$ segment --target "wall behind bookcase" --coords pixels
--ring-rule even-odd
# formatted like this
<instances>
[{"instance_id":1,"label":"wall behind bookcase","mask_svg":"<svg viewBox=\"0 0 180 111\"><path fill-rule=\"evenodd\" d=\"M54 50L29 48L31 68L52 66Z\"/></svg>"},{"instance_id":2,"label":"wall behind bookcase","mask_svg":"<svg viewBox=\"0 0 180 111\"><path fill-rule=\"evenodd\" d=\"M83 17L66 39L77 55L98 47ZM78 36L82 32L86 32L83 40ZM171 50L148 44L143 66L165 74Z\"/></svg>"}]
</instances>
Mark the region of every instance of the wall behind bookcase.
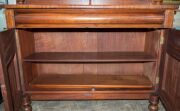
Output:
<instances>
[{"instance_id":1,"label":"wall behind bookcase","mask_svg":"<svg viewBox=\"0 0 180 111\"><path fill-rule=\"evenodd\" d=\"M174 25L175 28L176 26L176 29L180 30L180 8L179 6L179 10L175 16Z\"/></svg>"}]
</instances>

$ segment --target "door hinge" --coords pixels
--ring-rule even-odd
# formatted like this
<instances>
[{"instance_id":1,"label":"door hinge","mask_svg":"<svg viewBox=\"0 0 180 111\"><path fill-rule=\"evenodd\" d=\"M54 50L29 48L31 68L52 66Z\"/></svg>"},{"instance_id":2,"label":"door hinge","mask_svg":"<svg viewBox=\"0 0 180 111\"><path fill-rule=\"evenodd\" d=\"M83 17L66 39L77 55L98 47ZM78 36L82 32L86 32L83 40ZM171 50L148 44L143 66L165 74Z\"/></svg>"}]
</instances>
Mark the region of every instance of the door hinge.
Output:
<instances>
[{"instance_id":1,"label":"door hinge","mask_svg":"<svg viewBox=\"0 0 180 111\"><path fill-rule=\"evenodd\" d=\"M159 84L160 79L158 78L160 77L156 77L156 84Z\"/></svg>"},{"instance_id":2,"label":"door hinge","mask_svg":"<svg viewBox=\"0 0 180 111\"><path fill-rule=\"evenodd\" d=\"M164 44L164 37L162 35L160 38L160 43L161 45Z\"/></svg>"}]
</instances>

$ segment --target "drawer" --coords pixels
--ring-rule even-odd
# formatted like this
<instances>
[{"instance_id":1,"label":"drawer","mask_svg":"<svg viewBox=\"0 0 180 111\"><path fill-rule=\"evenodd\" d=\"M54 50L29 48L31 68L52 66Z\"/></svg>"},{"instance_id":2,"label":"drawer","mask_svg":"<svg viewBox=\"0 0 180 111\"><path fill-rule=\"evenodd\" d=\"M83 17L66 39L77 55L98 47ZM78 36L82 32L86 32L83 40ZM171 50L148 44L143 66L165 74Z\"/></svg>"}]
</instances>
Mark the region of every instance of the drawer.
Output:
<instances>
[{"instance_id":1,"label":"drawer","mask_svg":"<svg viewBox=\"0 0 180 111\"><path fill-rule=\"evenodd\" d=\"M41 28L45 27L54 28L101 28L119 28L123 27L123 28L144 27L151 27L149 28L161 27L163 26L164 18L164 14L159 12L152 11L152 12L134 11L130 12L127 10L110 10L96 9L98 10L91 9L77 10L79 9L65 10L66 9L57 11L51 10L32 10L23 12L22 10L18 12L16 12L15 17L15 21L16 27L20 28L37 27Z\"/></svg>"}]
</instances>

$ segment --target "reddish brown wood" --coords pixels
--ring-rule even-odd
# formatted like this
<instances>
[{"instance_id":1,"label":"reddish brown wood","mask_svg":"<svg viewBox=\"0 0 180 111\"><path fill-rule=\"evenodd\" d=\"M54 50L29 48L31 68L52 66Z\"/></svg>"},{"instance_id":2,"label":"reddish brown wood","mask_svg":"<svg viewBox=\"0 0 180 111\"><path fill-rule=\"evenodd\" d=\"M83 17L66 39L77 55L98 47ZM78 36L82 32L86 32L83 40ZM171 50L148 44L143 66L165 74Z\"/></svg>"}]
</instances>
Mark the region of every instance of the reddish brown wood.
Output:
<instances>
[{"instance_id":1,"label":"reddish brown wood","mask_svg":"<svg viewBox=\"0 0 180 111\"><path fill-rule=\"evenodd\" d=\"M179 106L180 100L180 76L179 74L178 78L177 87L176 95L175 104L175 109L174 107L175 111L179 111L180 109L180 104ZM180 68L180 63L178 65ZM178 69L179 72L178 73L180 74L180 69L179 71Z\"/></svg>"},{"instance_id":2,"label":"reddish brown wood","mask_svg":"<svg viewBox=\"0 0 180 111\"><path fill-rule=\"evenodd\" d=\"M17 90L24 94L23 107L24 111L31 111L31 100L57 100L62 99L66 100L107 99L149 99L150 96L150 102L149 111L158 111L158 96L153 94L158 94L158 90L159 81L158 81L162 48L163 44L162 39L164 28L171 28L172 26L174 11L179 7L175 5L167 5L161 4L162 0L74 0L19 0L17 5L10 5L0 6L6 8L7 15L8 28L16 28L16 38L14 41L14 36L2 37L6 40L13 40L0 43L0 49L6 52L1 55L2 70L8 69L7 74L1 75L1 78L6 84L2 87L3 91L10 91L4 93L6 99L7 97L6 106L7 110L16 111L8 108L12 106L19 108L19 102L15 103L15 99L20 100L23 96L16 92ZM179 56L178 51L167 50L170 56L166 59L170 61L164 66L167 73L163 75L163 79L159 82L163 82L162 89L160 93L162 99L171 98L169 102L175 106L174 108L178 109L177 105L179 95L174 93L179 92L173 85L179 83L176 79L178 71L177 65ZM172 44L167 46L178 50L179 43L174 43L178 40L177 36L175 40L169 39ZM170 85L173 86L174 90L170 90ZM169 106L168 101L164 102ZM170 84L165 84L167 80ZM170 93L174 95L169 96ZM171 66L168 68L169 63ZM169 75L172 71L173 73ZM17 94L16 96L11 96Z\"/></svg>"},{"instance_id":3,"label":"reddish brown wood","mask_svg":"<svg viewBox=\"0 0 180 111\"><path fill-rule=\"evenodd\" d=\"M7 27L8 29L15 28L14 14L14 10L7 10L5 11L6 15L6 22L7 20L6 24L7 22Z\"/></svg>"},{"instance_id":4,"label":"reddish brown wood","mask_svg":"<svg viewBox=\"0 0 180 111\"><path fill-rule=\"evenodd\" d=\"M26 94L25 96L24 94L23 101L23 111L32 111L31 102L30 97Z\"/></svg>"},{"instance_id":5,"label":"reddish brown wood","mask_svg":"<svg viewBox=\"0 0 180 111\"><path fill-rule=\"evenodd\" d=\"M175 30L171 30L169 33L169 36L167 46L167 53L176 59L180 60L180 52L179 54L180 50L180 41L179 43L180 39L180 31Z\"/></svg>"},{"instance_id":6,"label":"reddish brown wood","mask_svg":"<svg viewBox=\"0 0 180 111\"><path fill-rule=\"evenodd\" d=\"M120 27L128 28L139 25L138 27L144 27L146 23L148 25L146 26L151 25L149 27L153 26L154 25L161 27L164 21L164 13L153 13L155 12L150 13L146 13L141 10L141 13L138 13L139 10L135 11L131 11L129 14L129 10L126 10L127 13L126 13L119 11L119 13L116 12L118 11L113 12L112 10L104 9L103 13L99 13L99 11L102 12L102 10L87 9L85 14L80 14L79 11L84 11L82 10L77 9L77 11L73 11L73 12L66 10L65 9L66 14L62 11L59 13L52 13L54 12L48 13L48 9L45 14L40 12L35 13L30 12L26 13L16 13L15 19L17 28L18 27L32 27L34 24L34 27L38 27L45 28L41 26L52 27L57 27L62 28L61 26L69 28L81 28L85 27L94 28L108 28L112 27L122 28ZM51 24L50 26L47 24Z\"/></svg>"},{"instance_id":7,"label":"reddish brown wood","mask_svg":"<svg viewBox=\"0 0 180 111\"><path fill-rule=\"evenodd\" d=\"M159 97L158 96L153 94L154 95L151 95L149 100L150 104L149 107L149 111L158 111L159 107L158 108L159 101Z\"/></svg>"},{"instance_id":8,"label":"reddish brown wood","mask_svg":"<svg viewBox=\"0 0 180 111\"><path fill-rule=\"evenodd\" d=\"M88 91L84 92L78 91L78 93L76 93L77 91L74 93L71 91L67 92L69 93L64 92L54 93L43 93L41 92L37 93L39 92L32 94L31 92L31 99L34 100L111 100L128 99L128 100L131 99L141 100L144 99L149 99L150 94L149 96L150 91L148 92L142 93L142 90L141 93L139 93L132 91L134 93L126 93L123 91L125 93L119 93L114 91L111 93L107 93L103 91L99 91L99 93L93 92L95 93L91 92L86 92Z\"/></svg>"},{"instance_id":9,"label":"reddish brown wood","mask_svg":"<svg viewBox=\"0 0 180 111\"><path fill-rule=\"evenodd\" d=\"M45 89L54 88L54 89L61 88L91 88L95 90L101 88L108 89L113 89L113 88L117 89L130 88L128 89L135 88L152 88L152 85L148 78L143 76L128 76L110 75L90 75L86 74L80 75L66 75L48 74L41 74L40 76L33 80L29 85L35 88L47 88Z\"/></svg>"},{"instance_id":10,"label":"reddish brown wood","mask_svg":"<svg viewBox=\"0 0 180 111\"><path fill-rule=\"evenodd\" d=\"M87 63L106 62L112 63L113 62L134 62L138 61L141 62L145 62L156 61L155 57L152 56L142 52L41 52L39 53L35 53L29 56L24 59L25 62L46 62L61 63L59 62L65 63L69 63L73 62L78 63L86 62Z\"/></svg>"},{"instance_id":11,"label":"reddish brown wood","mask_svg":"<svg viewBox=\"0 0 180 111\"><path fill-rule=\"evenodd\" d=\"M150 4L151 4L151 0L142 0L144 1L140 0L125 0L127 1L119 0L92 0L92 5L120 5L133 4L147 4L145 5Z\"/></svg>"},{"instance_id":12,"label":"reddish brown wood","mask_svg":"<svg viewBox=\"0 0 180 111\"><path fill-rule=\"evenodd\" d=\"M178 9L179 5L174 5L162 4L152 5L154 4L146 5L132 4L118 5L60 5L56 4L50 5L37 5L31 4L33 5L22 4L18 4L16 5L4 5L0 6L3 8L12 9L80 9L78 8L85 9L102 9L100 8L105 9L105 8L112 9L130 9L128 10L135 9L156 9L154 10L158 9L159 10L170 9L175 10L173 9ZM101 3L103 4L103 2Z\"/></svg>"},{"instance_id":13,"label":"reddish brown wood","mask_svg":"<svg viewBox=\"0 0 180 111\"><path fill-rule=\"evenodd\" d=\"M177 110L178 108L179 96L178 97L179 89L179 84L180 78L179 80L180 74L180 58L179 51L180 47L179 40L180 42L179 35L179 31L173 30L172 30L168 32L168 37L166 46L166 50L164 52L164 58L162 62L164 64L163 66L163 70L161 72L161 81L162 81L160 85L160 95L163 103L165 104L167 111L179 111Z\"/></svg>"},{"instance_id":14,"label":"reddish brown wood","mask_svg":"<svg viewBox=\"0 0 180 111\"><path fill-rule=\"evenodd\" d=\"M10 31L1 32L0 35L0 58L1 56L0 64L1 62L0 69L0 75L2 94L3 94L5 110L8 111L19 111L21 107L22 101L22 90L20 84L20 76L18 71L16 55L15 40L15 31L13 30L8 30Z\"/></svg>"},{"instance_id":15,"label":"reddish brown wood","mask_svg":"<svg viewBox=\"0 0 180 111\"><path fill-rule=\"evenodd\" d=\"M56 4L63 5L89 5L89 0L45 0L41 1L33 0L25 0L24 4L33 4L48 5Z\"/></svg>"}]
</instances>

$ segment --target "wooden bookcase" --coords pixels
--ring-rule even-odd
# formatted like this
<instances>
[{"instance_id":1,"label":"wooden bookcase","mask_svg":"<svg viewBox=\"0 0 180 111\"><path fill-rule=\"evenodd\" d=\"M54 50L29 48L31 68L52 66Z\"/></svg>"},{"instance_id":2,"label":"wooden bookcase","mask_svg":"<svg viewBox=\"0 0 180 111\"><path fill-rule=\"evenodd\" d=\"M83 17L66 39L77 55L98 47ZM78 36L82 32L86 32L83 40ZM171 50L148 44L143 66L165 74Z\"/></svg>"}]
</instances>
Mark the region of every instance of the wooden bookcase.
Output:
<instances>
[{"instance_id":1,"label":"wooden bookcase","mask_svg":"<svg viewBox=\"0 0 180 111\"><path fill-rule=\"evenodd\" d=\"M27 111L31 111L31 100L77 100L122 99L150 99L149 111L158 111L158 101L160 85L164 76L159 76L162 70L163 52L165 49L167 39L166 28L171 28L173 20L174 12L179 6L173 5L163 5L160 0L128 0L125 2L122 0L65 0L46 0L44 1L31 0L21 1L16 5L6 5L6 16L9 30L0 34L1 64L2 64L1 70L2 90L4 91L5 105L6 111L19 111L20 107Z\"/></svg>"},{"instance_id":2,"label":"wooden bookcase","mask_svg":"<svg viewBox=\"0 0 180 111\"><path fill-rule=\"evenodd\" d=\"M58 30L50 29L37 29L33 30L19 30L19 43L21 51L20 51L23 62L24 76L27 77L26 84L27 90L34 91L54 89L57 90L67 90L98 91L104 90L105 91L128 89L136 90L146 90L151 92L155 86L156 71L158 60L158 56L160 44L159 34L160 34L158 30L151 30L143 29L139 30L135 29L128 29L124 30L120 29L78 29L74 30L70 29L56 29ZM27 38L26 33L29 33Z\"/></svg>"}]
</instances>

